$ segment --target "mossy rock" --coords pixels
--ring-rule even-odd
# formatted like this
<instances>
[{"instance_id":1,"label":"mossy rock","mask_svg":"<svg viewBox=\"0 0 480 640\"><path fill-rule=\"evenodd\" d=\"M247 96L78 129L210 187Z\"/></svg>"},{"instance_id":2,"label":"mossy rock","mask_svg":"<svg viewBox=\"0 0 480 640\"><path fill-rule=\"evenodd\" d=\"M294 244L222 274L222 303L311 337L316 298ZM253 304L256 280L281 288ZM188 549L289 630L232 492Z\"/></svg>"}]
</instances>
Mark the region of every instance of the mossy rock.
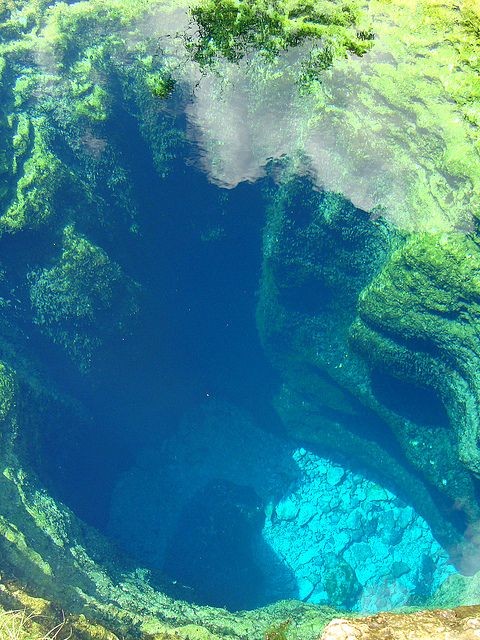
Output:
<instances>
[{"instance_id":1,"label":"mossy rock","mask_svg":"<svg viewBox=\"0 0 480 640\"><path fill-rule=\"evenodd\" d=\"M477 449L478 431L475 427L475 418L478 414L480 388L477 371L477 363L480 352L478 333L480 318L480 290L479 286L480 252L476 239L459 234L417 234L410 239L391 259L382 271L362 293L359 300L360 323L353 328L353 339L372 366L376 366L425 387L431 387L438 393L450 416L454 437L454 450L467 469L477 475L480 473L480 460ZM437 455L440 464L445 454L438 450Z\"/></svg>"},{"instance_id":2,"label":"mossy rock","mask_svg":"<svg viewBox=\"0 0 480 640\"><path fill-rule=\"evenodd\" d=\"M28 229L35 229L49 223L56 215L56 196L60 187L66 177L66 172L61 162L54 153L50 151L46 123L43 117L30 122L33 127L33 139L31 151L24 161L21 173L19 175L13 200L0 217L0 233L5 232L12 233ZM29 142L29 127L27 118L23 115L19 120L19 127L13 139L13 144L15 151L15 163L13 167L13 172L18 173L18 158L26 153Z\"/></svg>"},{"instance_id":3,"label":"mossy rock","mask_svg":"<svg viewBox=\"0 0 480 640\"><path fill-rule=\"evenodd\" d=\"M108 336L128 331L128 326L139 309L136 300L137 286L122 273L120 266L109 259L108 255L101 249L76 232L74 228L70 226L65 228L63 236L63 249L57 265L31 274L30 278L31 286L30 292L31 302L34 313L34 320L53 341L63 346L71 358L75 360L81 369L87 369L95 351Z\"/></svg>"},{"instance_id":4,"label":"mossy rock","mask_svg":"<svg viewBox=\"0 0 480 640\"><path fill-rule=\"evenodd\" d=\"M4 364L0 362L0 423L6 419L13 407L15 398L16 388L15 380L13 372Z\"/></svg>"}]
</instances>

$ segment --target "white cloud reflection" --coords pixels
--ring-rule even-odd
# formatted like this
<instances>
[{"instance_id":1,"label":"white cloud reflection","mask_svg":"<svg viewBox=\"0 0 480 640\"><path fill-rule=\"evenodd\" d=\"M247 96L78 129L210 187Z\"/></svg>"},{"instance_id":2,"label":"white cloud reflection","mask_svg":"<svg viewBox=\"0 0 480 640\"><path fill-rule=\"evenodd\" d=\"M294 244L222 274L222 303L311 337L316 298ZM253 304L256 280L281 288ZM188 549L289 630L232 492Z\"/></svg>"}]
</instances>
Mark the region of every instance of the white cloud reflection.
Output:
<instances>
[{"instance_id":1,"label":"white cloud reflection","mask_svg":"<svg viewBox=\"0 0 480 640\"><path fill-rule=\"evenodd\" d=\"M316 188L340 193L357 207L375 216L382 215L402 229L435 231L470 230L472 226L471 200L474 187L469 175L449 176L442 165L442 146L445 142L442 124L422 121L422 113L439 108L439 113L456 118L456 106L440 91L432 104L421 106L420 97L411 103L386 99L378 81L396 82L398 69L405 61L390 55L388 43L377 37L372 50L361 58L350 57L348 61L336 61L333 70L326 72L316 95L302 94L298 82L302 62L312 44L305 44L280 56L276 63L270 64L257 55L235 64L222 61L210 73L204 73L190 59L185 47L184 34L189 32L190 19L187 9L170 9L166 4L157 6L132 27L125 28L126 57L142 43L148 42L153 54L167 61L183 92L188 134L192 144L194 159L212 182L224 188L233 188L242 182L258 180L265 175L272 160L290 158L289 170L310 175ZM36 62L52 75L58 70L49 50L40 48ZM420 77L420 85L431 81L426 77Z\"/></svg>"},{"instance_id":2,"label":"white cloud reflection","mask_svg":"<svg viewBox=\"0 0 480 640\"><path fill-rule=\"evenodd\" d=\"M375 65L375 51L360 59L338 64L332 73L327 73L319 95L302 95L297 82L301 52L297 52L297 60L288 54L279 60L275 69L269 69L267 63L245 61L237 65L224 63L221 76L212 74L202 79L193 99L186 107L191 139L198 148L199 163L212 182L230 189L243 181L252 181L264 176L271 160L289 157L300 174L309 174L318 188L340 193L357 207L375 216L382 215L402 229L435 231L470 230L471 214L461 206L446 206L454 198L440 198L438 194L449 190L442 172L422 150L429 145L428 132L421 134L428 139L419 141L418 147L405 148L405 139L416 136L415 114L391 108L385 109L383 114L376 108L369 109L368 104L373 95L359 100L357 92L366 88L355 82L362 68ZM261 81L254 77L260 71Z\"/></svg>"},{"instance_id":3,"label":"white cloud reflection","mask_svg":"<svg viewBox=\"0 0 480 640\"><path fill-rule=\"evenodd\" d=\"M398 64L377 41L373 50L361 58L350 57L347 61L337 61L333 70L326 72L316 96L302 93L299 86L300 62L308 53L308 44L282 55L275 64L269 64L260 57L243 60L237 64L222 61L216 71L202 76L195 65L185 65L182 76L183 82L196 87L192 100L186 106L190 139L196 145L198 162L211 181L225 188L232 188L244 181L254 181L264 176L271 160L289 157L300 174L310 174L317 188L341 193L357 207L375 215L383 215L402 229L435 231L470 230L472 226L472 213L468 205L468 196L457 202L456 191L472 192L469 175L450 181L444 167L438 165L442 155L436 151L444 144L441 127L432 122L419 124L418 103L411 108L383 103L385 99L369 79L381 73L394 78ZM446 96L442 96L443 113L457 118L456 105Z\"/></svg>"}]
</instances>

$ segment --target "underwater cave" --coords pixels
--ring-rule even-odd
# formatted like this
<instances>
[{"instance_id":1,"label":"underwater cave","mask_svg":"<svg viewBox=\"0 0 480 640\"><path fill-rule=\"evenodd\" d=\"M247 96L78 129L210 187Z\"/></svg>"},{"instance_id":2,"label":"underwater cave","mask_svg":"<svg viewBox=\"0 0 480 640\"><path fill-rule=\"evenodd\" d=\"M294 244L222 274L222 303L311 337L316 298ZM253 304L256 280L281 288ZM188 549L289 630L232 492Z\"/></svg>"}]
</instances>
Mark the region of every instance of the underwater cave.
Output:
<instances>
[{"instance_id":1,"label":"underwater cave","mask_svg":"<svg viewBox=\"0 0 480 640\"><path fill-rule=\"evenodd\" d=\"M196 163L186 163L185 148L179 146L168 175L159 181L147 146L138 134L135 121L125 109L116 122L128 141L123 152L135 191L138 210L134 235L86 226L80 230L105 251L138 286L139 306L131 326L121 340L106 338L98 357L79 370L77 356L47 339L40 323L33 327L28 341L56 387L82 409L45 419L32 465L52 496L69 506L78 516L108 537L131 561L149 569L162 590L181 600L239 611L290 599L367 612L393 608L431 594L453 571L448 554L422 516L421 503L412 508L405 488L341 447L333 448L290 431L273 401L289 364L274 367L269 355L291 346L281 335L274 346L262 344L259 304L278 304L288 323L300 313L298 324L337 314L335 288L331 284L325 301L326 282L335 268L329 255L322 270L322 245L330 248L331 222L325 227L311 257L311 240L292 236L286 224L277 243L287 254L274 257L272 271L281 286L288 281L289 297L280 292L277 303L265 283L269 266L263 252L273 217L280 214L271 205L280 188L271 177L227 190L210 183ZM316 397L316 430L328 432L330 419L397 456L418 483L418 474L382 433L388 426L366 410L344 388L345 407L339 397L333 407ZM373 387L377 400L399 414L398 401L438 423L440 412L416 387L406 396L407 385L377 373ZM323 193L303 204L304 194L315 193L308 179L291 183L291 216L302 215L301 233L313 224L318 228L331 203ZM312 389L329 378L317 367L305 361L305 398L312 398ZM66 320L61 330L79 337L84 328ZM347 202L345 214L336 202L339 229L352 213ZM48 297L56 292L50 285L38 294ZM296 418L302 420L301 401ZM115 138L117 129L104 133Z\"/></svg>"},{"instance_id":2,"label":"underwater cave","mask_svg":"<svg viewBox=\"0 0 480 640\"><path fill-rule=\"evenodd\" d=\"M396 103L386 86L371 86L371 78L411 56L392 47L388 28L378 40L341 1L322 16L307 2L283 14L281 2L265 14L263 3L200 0L198 6L132 0L129 10L116 0L35 4L20 0L15 10L0 7L0 33L10 41L10 49L0 42L0 80L5 93L0 114L1 154L0 273L0 587L30 591L50 603L129 638L189 638L287 638L292 624L301 640L313 640L333 616L477 602L480 527L478 426L480 419L476 274L480 269L478 245L458 198L443 195L456 181L423 153L437 150L437 118L414 112L423 102ZM433 100L453 120L452 99L442 93ZM336 47L324 45L325 22L335 36ZM428 68L417 80L435 91ZM411 133L417 119L425 120L419 141ZM473 180L469 173L461 192L466 200ZM416 44L415 60L431 49ZM451 162L458 183L463 164Z\"/></svg>"}]
</instances>

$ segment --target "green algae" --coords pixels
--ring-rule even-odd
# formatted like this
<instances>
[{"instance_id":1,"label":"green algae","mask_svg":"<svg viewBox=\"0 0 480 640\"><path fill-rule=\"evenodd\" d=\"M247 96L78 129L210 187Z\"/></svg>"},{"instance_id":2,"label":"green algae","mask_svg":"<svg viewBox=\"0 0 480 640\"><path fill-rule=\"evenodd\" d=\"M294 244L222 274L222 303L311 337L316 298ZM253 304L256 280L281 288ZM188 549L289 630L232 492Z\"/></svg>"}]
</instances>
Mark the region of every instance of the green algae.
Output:
<instances>
[{"instance_id":1,"label":"green algae","mask_svg":"<svg viewBox=\"0 0 480 640\"><path fill-rule=\"evenodd\" d=\"M400 436L414 463L423 467L434 485L450 495L470 494L454 463L458 460L473 474L478 475L480 469L477 444L478 386L476 370L479 311L478 273L480 267L478 245L475 239L458 234L418 234L409 239L401 249L394 253L384 269L362 293L359 299L359 321L353 326L352 339L372 367L379 367L402 379L411 381L421 387L433 388L442 400L450 416L451 431L413 427L403 429ZM424 451L428 451L428 465L422 462ZM474 496L466 504L475 504Z\"/></svg>"},{"instance_id":2,"label":"green algae","mask_svg":"<svg viewBox=\"0 0 480 640\"><path fill-rule=\"evenodd\" d=\"M164 99L169 97L175 88L175 81L172 76L166 73L151 73L147 75L146 82L148 87L154 96L158 98Z\"/></svg>"},{"instance_id":3,"label":"green algae","mask_svg":"<svg viewBox=\"0 0 480 640\"><path fill-rule=\"evenodd\" d=\"M366 56L351 55L345 61L327 41L323 49L303 51L302 71L297 72L305 91L316 98L304 123L311 139L302 150L308 155L319 185L348 196L357 207L378 215L385 215L399 227L406 230L429 230L469 229L479 208L478 193L479 158L478 153L478 127L474 124L478 73L478 43L453 3L442 4L417 2L371 3L360 11L361 19L372 24L375 37ZM250 3L226 3L224 12L213 13L208 3L199 5L200 37L189 47L199 47L202 64L219 56L237 63L245 57L247 51L265 51L266 57L282 48L288 39L284 15L277 16L274 9L263 17L262 6L257 14ZM224 66L216 64L215 70L222 75ZM274 85L264 98L266 102L275 90ZM259 74L263 73L262 65L253 63ZM417 26L413 33L410 27L412 18ZM292 26L293 39L301 37ZM286 147L285 153L294 153L296 148ZM286 11L284 3L280 3L278 11ZM255 30L257 18L263 27ZM315 25L314 18L307 20L308 25ZM216 147L212 143L212 156Z\"/></svg>"},{"instance_id":4,"label":"green algae","mask_svg":"<svg viewBox=\"0 0 480 640\"><path fill-rule=\"evenodd\" d=\"M111 261L105 252L77 233L71 225L64 230L62 252L57 264L51 268L30 275L30 296L34 314L34 320L53 341L63 346L73 360L77 362L81 369L86 369L90 366L91 356L109 334L121 335L128 330L128 325L138 310L136 300L136 285L124 276L119 265Z\"/></svg>"},{"instance_id":5,"label":"green algae","mask_svg":"<svg viewBox=\"0 0 480 640\"><path fill-rule=\"evenodd\" d=\"M59 159L49 150L47 140L48 134L45 130L45 122L44 118L31 122L25 114L18 119L18 126L12 141L15 153L12 169L14 174L20 173L16 186L16 191L13 201L0 217L0 232L15 232L26 228L33 229L49 222L55 214L55 197L64 177L64 168ZM29 141L30 124L34 128L30 154L24 162L21 172L18 167L18 158L25 155Z\"/></svg>"},{"instance_id":6,"label":"green algae","mask_svg":"<svg viewBox=\"0 0 480 640\"><path fill-rule=\"evenodd\" d=\"M244 57L248 52L260 50L267 57L276 55L281 51L300 44L308 39L318 41L316 46L323 51L330 51L332 57L329 64L322 66L322 70L328 68L333 61L333 56L346 56L348 52L361 55L369 49L372 37L364 35L366 31L359 32L355 29L361 10L352 3L325 2L321 3L303 2L266 2L262 0L249 0L245 3L234 0L223 0L215 2L209 0L199 3L192 8L191 13L198 29L198 38L188 43L194 59L202 65L208 65L218 56L234 63Z\"/></svg>"},{"instance_id":7,"label":"green algae","mask_svg":"<svg viewBox=\"0 0 480 640\"><path fill-rule=\"evenodd\" d=\"M15 387L15 382L13 374L3 363L0 363L0 421L6 420L6 419L12 408L14 401L16 388Z\"/></svg>"},{"instance_id":8,"label":"green algae","mask_svg":"<svg viewBox=\"0 0 480 640\"><path fill-rule=\"evenodd\" d=\"M288 619L284 621L267 629L264 635L264 640L287 640L288 636L288 632L291 625L291 621L292 620Z\"/></svg>"},{"instance_id":9,"label":"green algae","mask_svg":"<svg viewBox=\"0 0 480 640\"><path fill-rule=\"evenodd\" d=\"M308 40L322 42L322 47L305 52L302 80L318 98L317 110L311 114L315 125L336 133L337 149L329 161L338 173L326 186L351 196L359 207L384 212L401 227L430 229L468 226L478 207L478 127L475 120L478 86L478 46L475 36L475 8L465 4L465 13L457 11L453 2L442 5L422 2L370 3L367 7L338 3L278 2L271 8L261 2L235 2L231 0L221 5L205 2L194 5L190 12L199 29L198 37L186 32L187 51L203 66L220 56L236 62L250 51L260 50L272 55ZM105 62L120 55L126 41L134 39L139 55L128 83L144 81L155 98L169 97L177 79L161 66L144 75L141 64L139 23L171 7L139 2L124 4L114 1L102 4L81 2L71 6L59 3L46 10L36 4L36 26L45 10L44 29L17 33L17 51L32 49L39 60L46 60L43 73L54 78L69 77L73 115L94 122L105 122L111 105L111 88L95 82L93 76L106 69ZM349 175L356 176L364 164L372 161L371 174L359 179L353 193L341 165L346 160ZM354 85L357 102L354 110L344 98ZM24 216L15 212L16 223L8 219L8 227L18 229ZM154 150L161 146L162 135L148 136ZM11 42L3 47L9 54L6 60L16 57ZM35 75L27 71L22 82L35 83ZM388 159L377 167L374 159L383 153ZM445 43L440 36L447 26L452 27ZM391 194L386 193L388 182L398 182ZM415 34L408 28L413 14L416 22ZM147 109L141 119L150 132ZM370 39L369 25L374 25L375 40ZM326 178L318 166L320 182ZM315 84L321 74L322 88ZM34 2L28 12L34 14ZM349 52L348 60L341 60Z\"/></svg>"}]
</instances>

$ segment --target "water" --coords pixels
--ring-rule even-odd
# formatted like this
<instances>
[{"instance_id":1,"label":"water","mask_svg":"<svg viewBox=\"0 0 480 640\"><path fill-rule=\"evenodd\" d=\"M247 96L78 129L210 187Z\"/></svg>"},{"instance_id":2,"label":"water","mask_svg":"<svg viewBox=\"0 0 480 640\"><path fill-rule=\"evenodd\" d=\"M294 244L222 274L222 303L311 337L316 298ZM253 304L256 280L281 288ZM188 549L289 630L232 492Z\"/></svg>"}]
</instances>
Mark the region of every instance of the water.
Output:
<instances>
[{"instance_id":1,"label":"water","mask_svg":"<svg viewBox=\"0 0 480 640\"><path fill-rule=\"evenodd\" d=\"M397 43L386 21L369 51L339 59L307 88L297 82L317 45L310 39L266 57L253 48L236 60L214 60L208 69L196 63L182 33L191 36L192 23L184 7L168 10L162 5L119 22L73 3L57 11L88 13L63 49L40 39L29 59L13 63L5 77L5 94L1 130L6 141L1 245L1 357L19 376L22 401L6 460L31 474L31 486L48 494L113 544L112 561L150 570L152 584L177 600L240 611L291 599L364 614L425 603L452 579L476 574L478 567L479 475L477 396L478 248L474 216L477 156L455 163L453 151L465 150L470 129L447 132L446 120L460 109L452 93L433 85L430 108L420 106L433 70L415 66L418 95L391 95L391 73L405 64L408 87L410 51ZM15 19L28 20L27 1ZM429 47L428 32L415 46Z\"/></svg>"}]
</instances>

